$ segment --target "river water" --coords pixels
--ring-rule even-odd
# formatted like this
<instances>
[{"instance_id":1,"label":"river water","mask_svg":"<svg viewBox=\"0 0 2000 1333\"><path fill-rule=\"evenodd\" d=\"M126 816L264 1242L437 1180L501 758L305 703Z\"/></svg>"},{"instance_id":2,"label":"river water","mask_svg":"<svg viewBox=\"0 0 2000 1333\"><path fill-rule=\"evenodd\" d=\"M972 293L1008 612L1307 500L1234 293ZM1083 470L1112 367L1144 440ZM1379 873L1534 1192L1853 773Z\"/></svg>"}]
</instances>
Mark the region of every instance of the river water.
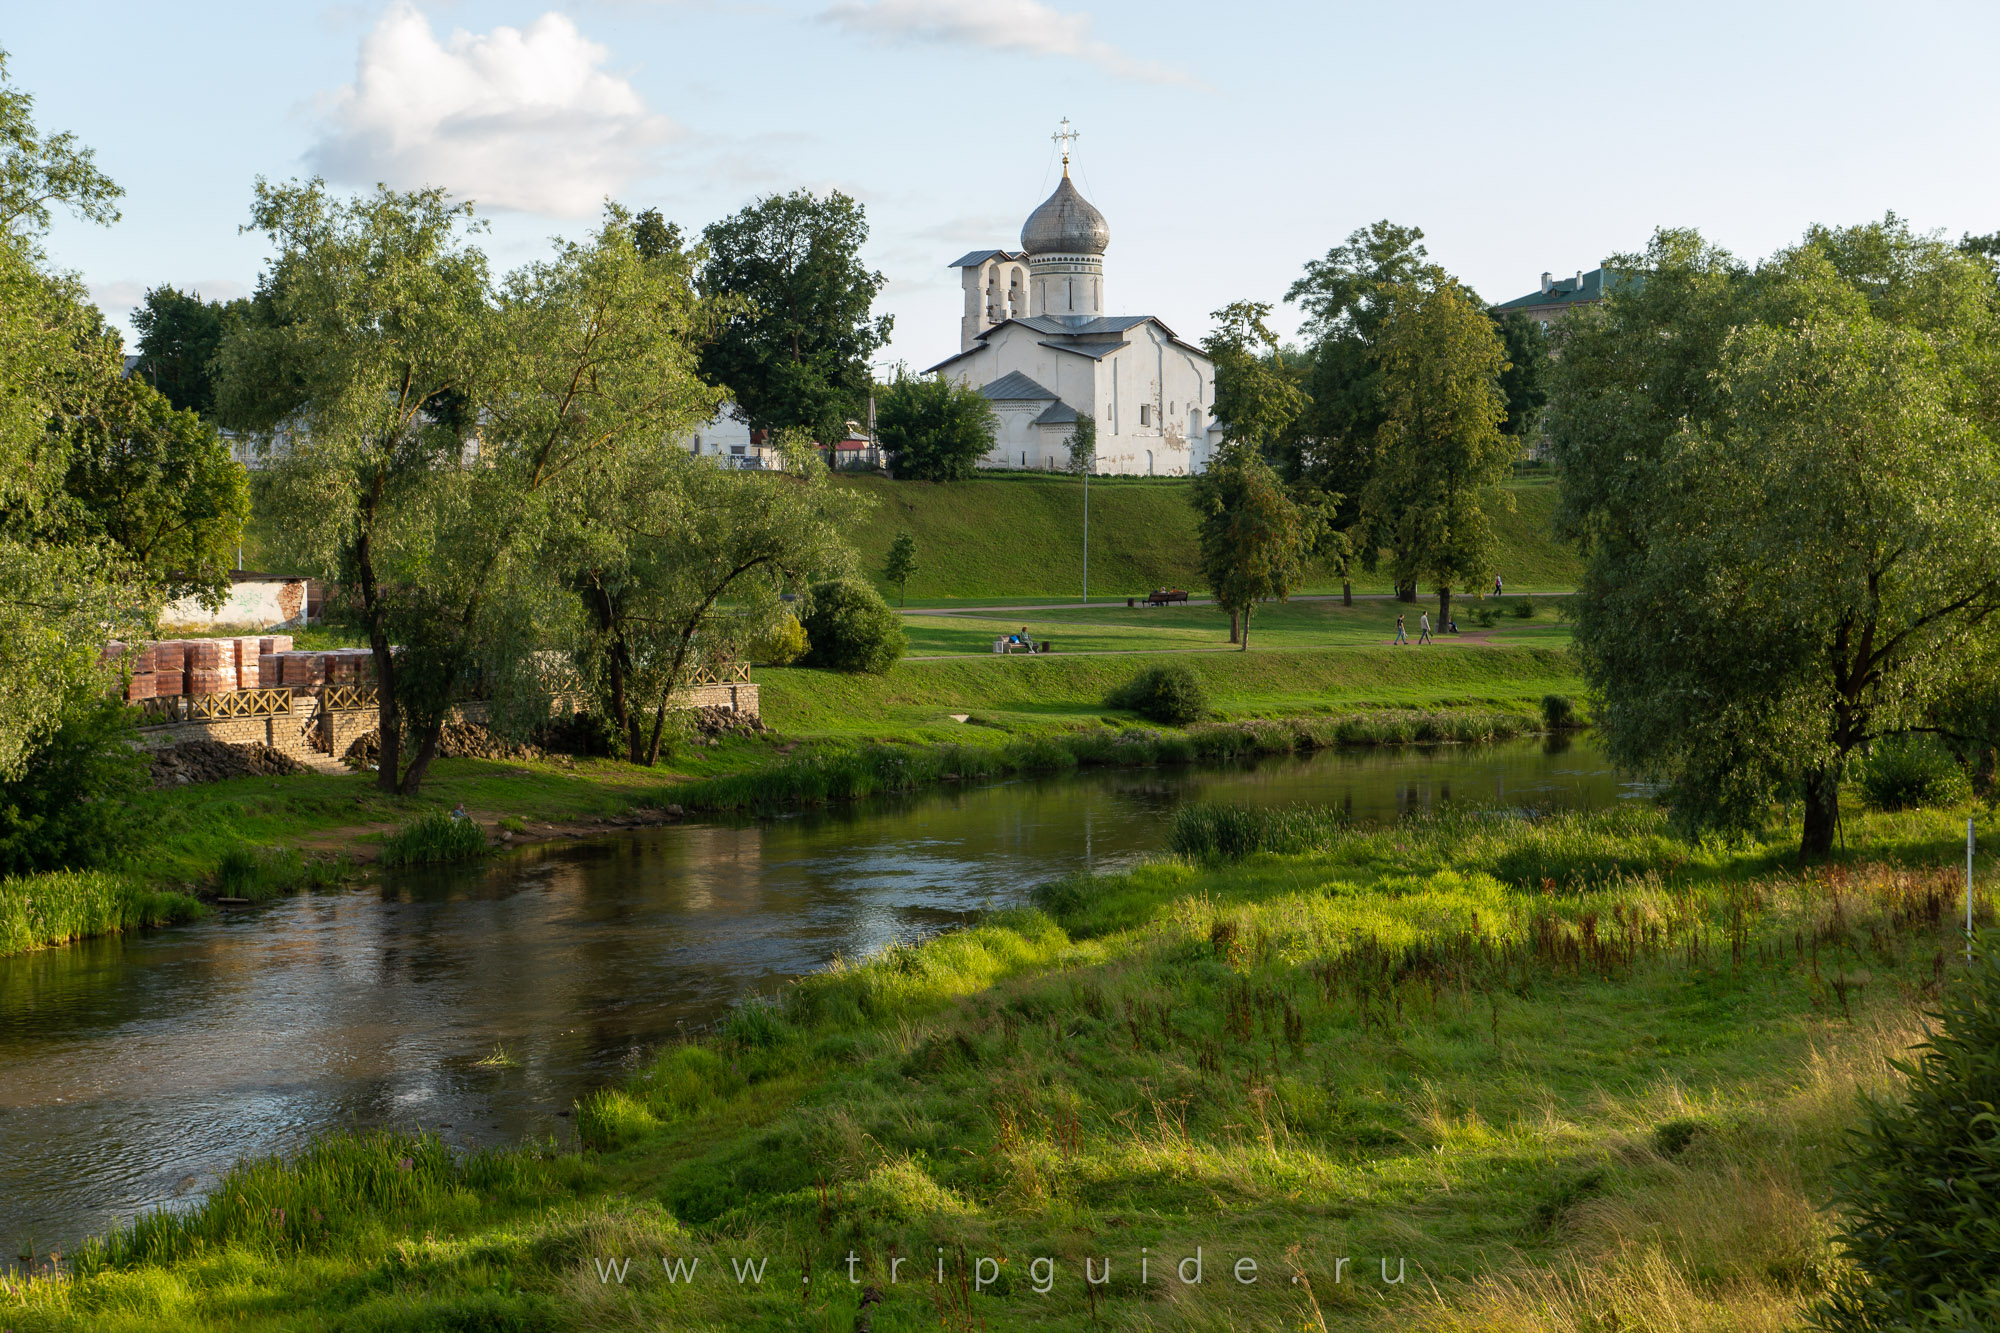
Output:
<instances>
[{"instance_id":1,"label":"river water","mask_svg":"<svg viewBox=\"0 0 2000 1333\"><path fill-rule=\"evenodd\" d=\"M1446 804L1539 809L1597 807L1629 794L1591 746L1527 741L1480 747L1328 752L1221 769L1102 770L928 792L762 822L692 823L528 850L475 868L380 874L343 891L293 897L188 926L0 959L0 1268L151 1208L187 1206L240 1156L287 1152L329 1128L430 1128L456 1144L485 1145L565 1132L572 1100L638 1062L649 1048L805 971L954 926L979 909L1018 902L1035 883L1079 869L1111 870L1162 850L1172 809L1195 798L1251 804L1326 803L1373 823Z\"/></svg>"}]
</instances>

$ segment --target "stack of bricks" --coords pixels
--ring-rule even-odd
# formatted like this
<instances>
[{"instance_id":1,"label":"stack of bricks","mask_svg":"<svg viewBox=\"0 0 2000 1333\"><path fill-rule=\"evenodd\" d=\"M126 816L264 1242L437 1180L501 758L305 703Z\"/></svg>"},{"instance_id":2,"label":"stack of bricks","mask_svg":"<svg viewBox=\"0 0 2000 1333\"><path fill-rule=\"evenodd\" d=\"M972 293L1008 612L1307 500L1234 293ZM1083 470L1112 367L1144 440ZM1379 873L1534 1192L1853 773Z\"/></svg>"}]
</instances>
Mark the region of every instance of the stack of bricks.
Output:
<instances>
[{"instance_id":1,"label":"stack of bricks","mask_svg":"<svg viewBox=\"0 0 2000 1333\"><path fill-rule=\"evenodd\" d=\"M186 656L185 646L182 641L165 641L151 645L150 654L153 676L154 698L178 698L184 693Z\"/></svg>"},{"instance_id":2,"label":"stack of bricks","mask_svg":"<svg viewBox=\"0 0 2000 1333\"><path fill-rule=\"evenodd\" d=\"M255 642L261 686L267 688L283 685L281 670L281 655L291 651L293 644L292 636L261 636Z\"/></svg>"},{"instance_id":3,"label":"stack of bricks","mask_svg":"<svg viewBox=\"0 0 2000 1333\"><path fill-rule=\"evenodd\" d=\"M99 664L120 670L125 677L125 698L129 703L155 698L152 644L129 644L119 641L111 641L100 651Z\"/></svg>"},{"instance_id":4,"label":"stack of bricks","mask_svg":"<svg viewBox=\"0 0 2000 1333\"><path fill-rule=\"evenodd\" d=\"M325 665L326 655L322 653L288 651L276 654L279 663L280 675L279 684L295 690L316 688L325 682Z\"/></svg>"}]
</instances>

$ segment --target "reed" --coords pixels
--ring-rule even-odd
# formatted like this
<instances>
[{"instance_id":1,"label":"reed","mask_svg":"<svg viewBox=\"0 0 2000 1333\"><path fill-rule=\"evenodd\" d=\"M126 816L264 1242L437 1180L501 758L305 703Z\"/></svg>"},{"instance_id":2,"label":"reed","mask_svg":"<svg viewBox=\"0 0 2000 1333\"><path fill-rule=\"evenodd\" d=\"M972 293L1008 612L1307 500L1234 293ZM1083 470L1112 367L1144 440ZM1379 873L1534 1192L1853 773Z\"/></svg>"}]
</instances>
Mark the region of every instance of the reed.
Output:
<instances>
[{"instance_id":1,"label":"reed","mask_svg":"<svg viewBox=\"0 0 2000 1333\"><path fill-rule=\"evenodd\" d=\"M483 829L472 819L455 819L448 813L440 811L427 814L402 826L385 839L380 861L384 866L397 867L454 862L484 857L488 850Z\"/></svg>"},{"instance_id":2,"label":"reed","mask_svg":"<svg viewBox=\"0 0 2000 1333\"><path fill-rule=\"evenodd\" d=\"M291 892L336 887L346 875L346 868L335 859L319 857L307 858L296 849L280 847L257 847L242 845L225 852L214 877L217 892L222 896L261 901Z\"/></svg>"},{"instance_id":3,"label":"reed","mask_svg":"<svg viewBox=\"0 0 2000 1333\"><path fill-rule=\"evenodd\" d=\"M0 879L0 956L25 952L74 940L136 928L164 925L199 917L205 910L199 902L184 894L144 888L121 876L103 871L60 871Z\"/></svg>"}]
</instances>

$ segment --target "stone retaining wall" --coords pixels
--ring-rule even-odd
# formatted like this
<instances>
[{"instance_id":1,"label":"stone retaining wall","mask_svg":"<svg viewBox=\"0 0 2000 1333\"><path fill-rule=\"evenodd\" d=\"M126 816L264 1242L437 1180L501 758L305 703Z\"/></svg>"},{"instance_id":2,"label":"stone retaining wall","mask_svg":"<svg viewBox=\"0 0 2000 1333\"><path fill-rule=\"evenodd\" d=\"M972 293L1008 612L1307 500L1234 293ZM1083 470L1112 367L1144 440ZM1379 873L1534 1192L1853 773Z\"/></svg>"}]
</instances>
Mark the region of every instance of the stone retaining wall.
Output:
<instances>
[{"instance_id":1,"label":"stone retaining wall","mask_svg":"<svg viewBox=\"0 0 2000 1333\"><path fill-rule=\"evenodd\" d=\"M291 712L257 717L225 718L178 722L139 728L138 739L144 749L162 749L188 741L205 740L242 745L261 743L299 759L314 754L340 756L360 737L377 729L378 710L372 705L349 708L323 708L318 694L303 689L291 692ZM737 682L696 686L680 698L684 707L721 707L759 717L759 688L755 683ZM454 709L454 721L484 723L490 714L484 701L470 701ZM583 696L563 696L555 700L555 712L572 712L583 706Z\"/></svg>"}]
</instances>

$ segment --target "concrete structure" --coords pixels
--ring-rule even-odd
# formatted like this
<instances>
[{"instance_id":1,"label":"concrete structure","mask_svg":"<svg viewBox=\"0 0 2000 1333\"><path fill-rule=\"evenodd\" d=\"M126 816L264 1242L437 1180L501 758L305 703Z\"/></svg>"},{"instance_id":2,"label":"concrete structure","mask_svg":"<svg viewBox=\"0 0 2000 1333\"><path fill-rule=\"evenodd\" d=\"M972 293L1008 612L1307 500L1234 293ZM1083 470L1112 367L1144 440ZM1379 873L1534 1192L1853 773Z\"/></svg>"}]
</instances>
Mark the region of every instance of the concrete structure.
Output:
<instances>
[{"instance_id":1,"label":"concrete structure","mask_svg":"<svg viewBox=\"0 0 2000 1333\"><path fill-rule=\"evenodd\" d=\"M1097 418L1097 472L1130 475L1189 475L1205 466L1220 438L1213 432L1214 368L1206 355L1152 316L1106 316L1104 260L1110 233L1103 215L1083 198L1069 177L1067 121L1057 137L1064 144L1063 179L1023 226L1020 251L993 249L970 252L952 264L961 271L965 301L959 353L929 369L982 389L998 418L995 447L981 466L1006 469L1058 469L1068 464L1067 439L1081 415Z\"/></svg>"},{"instance_id":2,"label":"concrete structure","mask_svg":"<svg viewBox=\"0 0 2000 1333\"><path fill-rule=\"evenodd\" d=\"M751 430L733 402L725 403L717 416L697 429L682 441L682 446L698 456L712 457L725 467L744 470L783 470L783 457L769 443L765 432Z\"/></svg>"},{"instance_id":3,"label":"concrete structure","mask_svg":"<svg viewBox=\"0 0 2000 1333\"><path fill-rule=\"evenodd\" d=\"M266 629L293 623L306 614L310 590L307 578L237 571L231 573L230 597L213 613L189 598L170 603L161 612L161 625L167 628L201 628L227 626Z\"/></svg>"}]
</instances>

